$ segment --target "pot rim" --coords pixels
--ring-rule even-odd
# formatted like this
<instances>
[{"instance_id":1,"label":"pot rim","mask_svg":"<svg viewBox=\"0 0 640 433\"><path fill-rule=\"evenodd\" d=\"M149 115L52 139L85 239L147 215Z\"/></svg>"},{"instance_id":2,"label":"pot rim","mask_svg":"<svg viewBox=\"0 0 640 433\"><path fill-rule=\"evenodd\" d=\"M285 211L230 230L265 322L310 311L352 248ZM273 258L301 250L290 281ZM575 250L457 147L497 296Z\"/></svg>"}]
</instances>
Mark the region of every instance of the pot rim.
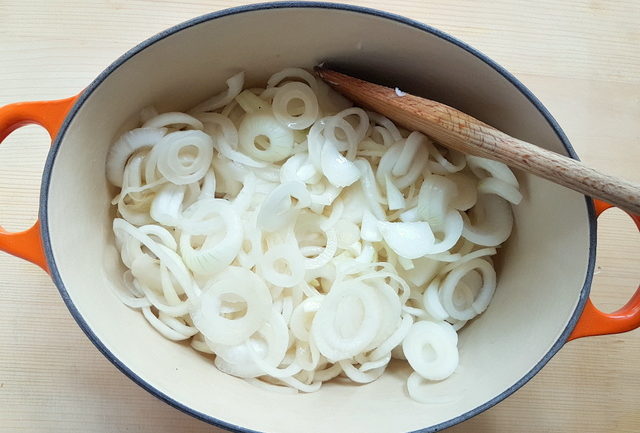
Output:
<instances>
[{"instance_id":1,"label":"pot rim","mask_svg":"<svg viewBox=\"0 0 640 433\"><path fill-rule=\"evenodd\" d=\"M73 302L58 271L51 245L48 217L48 194L52 171L58 152L70 123L89 97L101 84L110 75L132 57L165 38L193 26L222 17L261 10L296 8L311 8L341 10L378 17L404 24L438 37L466 51L485 63L511 83L540 113L551 127L572 159L579 159L568 139L557 122L546 108L530 90L509 72L483 53L452 36L426 24L395 14L370 8L351 5L325 2L287 1L252 4L224 9L196 17L169 28L140 43L123 54L98 75L81 94L68 113L52 145L44 167L41 188L39 212L44 253L50 269L50 274L72 316L89 339L103 355L123 373L138 385L154 396L181 411L207 423L235 432L256 433L260 432L224 421L195 410L167 395L144 380L113 354L96 335L89 326ZM577 305L565 329L550 349L535 366L514 384L495 397L473 409L441 423L416 430L409 433L427 433L436 432L460 423L481 413L502 401L524 385L543 368L567 341L579 318L587 301L594 272L596 251L596 217L593 202L585 196L586 209L589 226L589 253L586 274Z\"/></svg>"}]
</instances>

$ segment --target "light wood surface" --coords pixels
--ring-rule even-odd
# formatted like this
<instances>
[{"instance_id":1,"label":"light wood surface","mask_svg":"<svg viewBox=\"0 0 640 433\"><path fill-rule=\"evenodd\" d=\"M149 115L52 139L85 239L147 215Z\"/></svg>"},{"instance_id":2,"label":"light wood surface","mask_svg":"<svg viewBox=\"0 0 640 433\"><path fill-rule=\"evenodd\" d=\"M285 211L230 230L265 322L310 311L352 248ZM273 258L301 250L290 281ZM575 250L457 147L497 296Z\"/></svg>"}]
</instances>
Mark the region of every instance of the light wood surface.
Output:
<instances>
[{"instance_id":1,"label":"light wood surface","mask_svg":"<svg viewBox=\"0 0 640 433\"><path fill-rule=\"evenodd\" d=\"M397 1L368 0L354 3L398 13L432 25L475 46L514 73L542 100L563 127L582 159L592 167L636 182L640 181L640 5L636 0L609 2L602 0L559 1L496 1L492 2L403 0ZM121 374L95 349L74 322L48 276L33 265L0 253L0 432L154 432L211 432L217 430L160 402ZM67 0L0 0L0 106L15 101L61 98L77 93L120 54L144 39L172 25L201 14L246 2L205 0L171 1L114 0L91 1ZM578 340L568 344L530 383L496 407L450 430L456 432L640 432L640 330L626 334ZM9 229L25 228L35 219L41 169L47 149L47 133L36 127L26 127L12 134L0 147L0 223ZM595 304L609 312L624 304L640 282L640 238L629 219L618 211L609 211L600 221L597 273L593 288Z\"/></svg>"},{"instance_id":2,"label":"light wood surface","mask_svg":"<svg viewBox=\"0 0 640 433\"><path fill-rule=\"evenodd\" d=\"M427 99L377 84L321 67L316 67L316 73L335 89L359 105L384 115L409 130L422 132L445 146L461 152L495 160L546 179L591 197L603 200L635 215L640 214L640 186L593 169L582 162L543 148L543 143L529 143L513 137L457 109L434 100Z\"/></svg>"}]
</instances>

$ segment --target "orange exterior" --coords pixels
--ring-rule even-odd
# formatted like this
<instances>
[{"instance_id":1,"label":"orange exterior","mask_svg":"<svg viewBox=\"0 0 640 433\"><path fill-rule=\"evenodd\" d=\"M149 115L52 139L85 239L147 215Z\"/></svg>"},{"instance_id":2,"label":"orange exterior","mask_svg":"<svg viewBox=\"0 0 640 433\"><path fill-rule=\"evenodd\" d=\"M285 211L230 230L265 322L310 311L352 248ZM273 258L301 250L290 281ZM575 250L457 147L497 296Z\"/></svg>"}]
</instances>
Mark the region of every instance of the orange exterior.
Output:
<instances>
[{"instance_id":1,"label":"orange exterior","mask_svg":"<svg viewBox=\"0 0 640 433\"><path fill-rule=\"evenodd\" d=\"M11 104L0 108L0 143L13 131L18 128L30 124L37 124L43 126L49 133L53 141L69 110L79 96L75 96L70 98L51 101L31 102ZM619 310L610 314L603 313L594 306L591 300L587 300L584 310L576 326L568 340L589 336L619 333L629 331L640 327L640 286L635 294L627 304ZM41 241L39 220L32 227L22 232L10 233L0 227L0 250L32 262L49 272ZM594 200L597 215L614 206L599 200ZM640 229L640 216L630 215L639 229Z\"/></svg>"},{"instance_id":2,"label":"orange exterior","mask_svg":"<svg viewBox=\"0 0 640 433\"><path fill-rule=\"evenodd\" d=\"M31 102L11 104L0 108L0 143L12 132L18 128L30 124L38 124L46 129L53 141L69 110L78 97L74 96L70 98L51 101ZM24 259L36 264L48 272L48 268L43 250L40 233L39 220L32 227L22 232L9 233L0 226L0 250Z\"/></svg>"},{"instance_id":3,"label":"orange exterior","mask_svg":"<svg viewBox=\"0 0 640 433\"><path fill-rule=\"evenodd\" d=\"M596 308L589 298L586 304L582 314L568 340L589 336L612 334L626 332L640 327L640 286L627 304L620 309L610 314L604 313ZM595 207L597 216L614 206L599 200L594 200ZM634 221L640 231L640 216L629 214Z\"/></svg>"}]
</instances>

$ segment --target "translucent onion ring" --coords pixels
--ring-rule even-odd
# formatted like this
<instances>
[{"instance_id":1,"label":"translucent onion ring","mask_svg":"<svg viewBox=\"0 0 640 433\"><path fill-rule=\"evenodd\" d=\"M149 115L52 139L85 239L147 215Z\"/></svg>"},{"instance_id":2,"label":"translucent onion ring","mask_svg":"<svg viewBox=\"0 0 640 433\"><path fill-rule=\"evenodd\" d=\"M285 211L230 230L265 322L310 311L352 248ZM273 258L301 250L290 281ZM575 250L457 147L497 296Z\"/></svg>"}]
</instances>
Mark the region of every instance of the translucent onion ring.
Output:
<instances>
[{"instance_id":1,"label":"translucent onion ring","mask_svg":"<svg viewBox=\"0 0 640 433\"><path fill-rule=\"evenodd\" d=\"M318 101L312 89L307 85L297 82L290 82L278 88L273 99L273 111L276 118L283 124L292 129L301 130L309 127L317 120L318 114ZM298 99L304 102L304 112L299 116L293 116L288 113L288 105L293 99Z\"/></svg>"},{"instance_id":2,"label":"translucent onion ring","mask_svg":"<svg viewBox=\"0 0 640 433\"><path fill-rule=\"evenodd\" d=\"M425 379L434 380L442 380L450 376L458 366L459 358L457 347L457 339L455 331L445 322L436 323L427 321L421 321L413 324L409 332L402 343L403 351L409 363L416 372ZM434 354L434 358L429 360L424 358L424 349L425 345L431 347ZM449 326L450 330L445 329L445 326Z\"/></svg>"},{"instance_id":3,"label":"translucent onion ring","mask_svg":"<svg viewBox=\"0 0 640 433\"><path fill-rule=\"evenodd\" d=\"M194 324L207 339L217 344L232 345L240 344L261 328L269 319L272 300L268 289L263 280L253 273L245 269L237 267L228 267L215 278L208 286L204 288L195 308L191 315ZM225 294L232 294L243 299L247 306L245 315L233 320L225 318L220 315L220 297Z\"/></svg>"},{"instance_id":4,"label":"translucent onion ring","mask_svg":"<svg viewBox=\"0 0 640 433\"><path fill-rule=\"evenodd\" d=\"M496 274L492 265L485 260L478 258L464 263L454 269L445 277L440 288L440 298L445 309L452 318L459 320L468 320L485 311L494 293L496 286ZM454 292L460 281L464 276L472 270L478 270L482 276L483 284L476 297L468 308L462 311L458 309L453 301Z\"/></svg>"}]
</instances>

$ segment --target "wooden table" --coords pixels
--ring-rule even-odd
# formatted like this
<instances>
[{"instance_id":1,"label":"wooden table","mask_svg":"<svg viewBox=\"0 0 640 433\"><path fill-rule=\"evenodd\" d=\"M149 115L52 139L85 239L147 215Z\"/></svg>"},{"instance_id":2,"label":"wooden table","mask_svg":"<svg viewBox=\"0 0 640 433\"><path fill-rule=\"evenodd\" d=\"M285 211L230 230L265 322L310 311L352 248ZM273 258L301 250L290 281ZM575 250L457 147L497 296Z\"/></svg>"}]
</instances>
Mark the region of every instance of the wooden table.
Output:
<instances>
[{"instance_id":1,"label":"wooden table","mask_svg":"<svg viewBox=\"0 0 640 433\"><path fill-rule=\"evenodd\" d=\"M637 0L609 2L602 0L550 1L499 0L494 2L403 0L398 1L368 0L355 3L401 14L437 27L473 45L510 70L538 96L559 121L582 159L598 169L639 182L640 176L640 4ZM0 253L0 432L211 432L215 429L162 403L122 375L92 345L72 319L48 276L32 265ZM79 91L120 54L144 39L172 25L207 12L246 3L242 1L191 0L187 1L105 0L91 2L76 0L0 0L0 106L15 101L63 98ZM498 406L448 431L453 432L640 432L640 330L626 334L572 341L526 386ZM31 126L13 133L0 148L0 223L12 230L27 227L36 217L40 174L47 148L47 136L43 129ZM600 219L597 275L593 287L595 303L610 312L623 304L640 282L640 239L629 218L613 210Z\"/></svg>"}]
</instances>

